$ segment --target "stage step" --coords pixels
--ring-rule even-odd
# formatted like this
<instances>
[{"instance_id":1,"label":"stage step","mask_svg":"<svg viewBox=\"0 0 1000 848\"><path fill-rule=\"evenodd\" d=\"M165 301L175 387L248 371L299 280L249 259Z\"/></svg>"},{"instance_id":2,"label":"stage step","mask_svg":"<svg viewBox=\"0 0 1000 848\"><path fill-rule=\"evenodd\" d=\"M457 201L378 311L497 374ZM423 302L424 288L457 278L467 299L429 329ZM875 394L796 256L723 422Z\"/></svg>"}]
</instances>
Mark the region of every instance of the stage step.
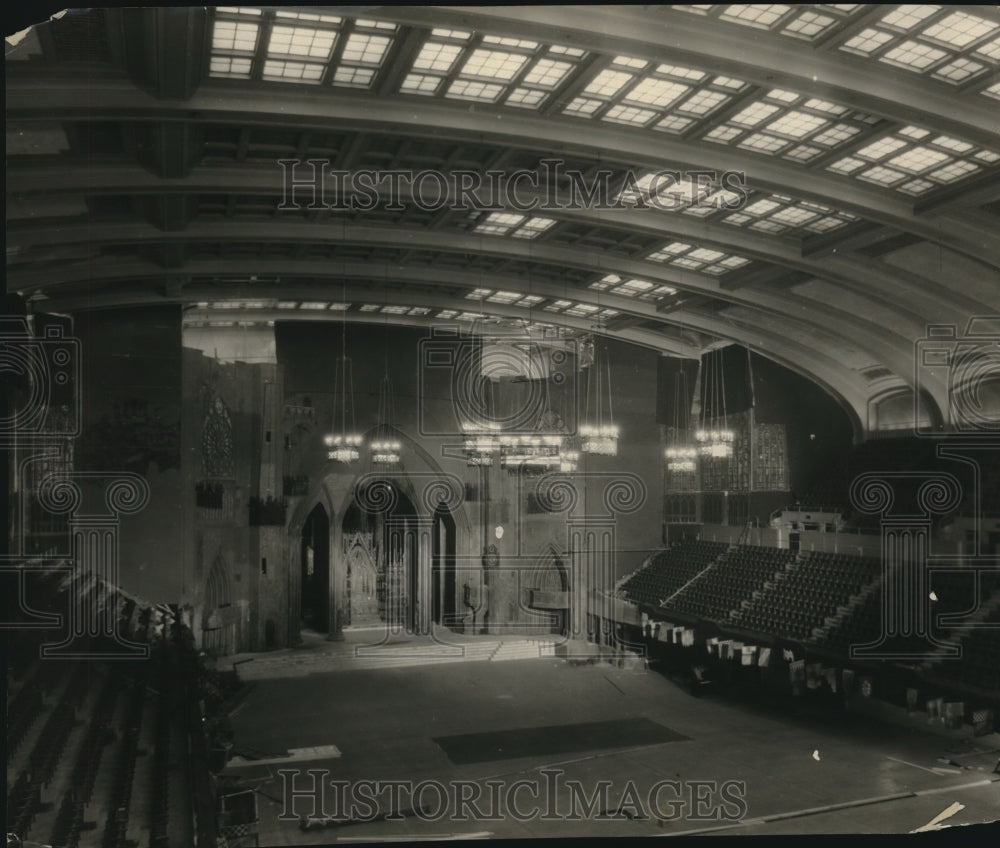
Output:
<instances>
[{"instance_id":1,"label":"stage step","mask_svg":"<svg viewBox=\"0 0 1000 848\"><path fill-rule=\"evenodd\" d=\"M242 661L239 666L240 677L243 681L301 676L314 673L413 667L433 664L531 659L555 656L556 640L551 638L516 638L512 639L492 639L456 645L445 645L433 642L416 645L340 645L337 649L279 656L266 654L258 654L250 661ZM220 660L221 667L226 660Z\"/></svg>"}]
</instances>

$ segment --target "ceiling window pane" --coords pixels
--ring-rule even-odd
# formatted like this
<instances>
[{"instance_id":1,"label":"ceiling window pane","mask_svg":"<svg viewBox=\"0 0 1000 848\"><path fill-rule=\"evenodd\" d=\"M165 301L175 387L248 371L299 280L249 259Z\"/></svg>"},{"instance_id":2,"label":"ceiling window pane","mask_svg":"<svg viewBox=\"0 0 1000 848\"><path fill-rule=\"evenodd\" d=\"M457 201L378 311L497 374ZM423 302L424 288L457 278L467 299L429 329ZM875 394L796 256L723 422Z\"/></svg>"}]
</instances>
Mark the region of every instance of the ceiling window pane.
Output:
<instances>
[{"instance_id":1,"label":"ceiling window pane","mask_svg":"<svg viewBox=\"0 0 1000 848\"><path fill-rule=\"evenodd\" d=\"M503 51L477 49L468 59L462 69L461 74L465 76L477 76L509 82L515 77L527 61L527 56Z\"/></svg>"},{"instance_id":2,"label":"ceiling window pane","mask_svg":"<svg viewBox=\"0 0 1000 848\"><path fill-rule=\"evenodd\" d=\"M371 65L379 65L385 56L391 41L390 37L369 35L355 32L350 37L345 46L341 61L354 64Z\"/></svg>"},{"instance_id":3,"label":"ceiling window pane","mask_svg":"<svg viewBox=\"0 0 1000 848\"><path fill-rule=\"evenodd\" d=\"M484 83L471 80L457 79L452 82L446 96L452 98L480 100L490 102L494 102L499 96L503 89L501 85Z\"/></svg>"},{"instance_id":4,"label":"ceiling window pane","mask_svg":"<svg viewBox=\"0 0 1000 848\"><path fill-rule=\"evenodd\" d=\"M880 57L880 61L894 64L909 70L920 71L942 59L948 54L944 51L913 41L906 41L888 51Z\"/></svg>"},{"instance_id":5,"label":"ceiling window pane","mask_svg":"<svg viewBox=\"0 0 1000 848\"><path fill-rule=\"evenodd\" d=\"M749 4L728 6L719 17L723 19L758 28L769 29L790 10L790 6L775 4Z\"/></svg>"},{"instance_id":6,"label":"ceiling window pane","mask_svg":"<svg viewBox=\"0 0 1000 848\"><path fill-rule=\"evenodd\" d=\"M963 12L959 11L951 14L923 30L922 35L948 44L957 48L963 48L977 40L993 33L1000 27L982 18Z\"/></svg>"},{"instance_id":7,"label":"ceiling window pane","mask_svg":"<svg viewBox=\"0 0 1000 848\"><path fill-rule=\"evenodd\" d=\"M647 78L634 87L625 97L627 101L660 108L665 108L690 91L690 87L682 84L654 78Z\"/></svg>"},{"instance_id":8,"label":"ceiling window pane","mask_svg":"<svg viewBox=\"0 0 1000 848\"><path fill-rule=\"evenodd\" d=\"M441 81L441 77L411 73L404 80L400 88L401 92L428 94L432 94L437 88Z\"/></svg>"},{"instance_id":9,"label":"ceiling window pane","mask_svg":"<svg viewBox=\"0 0 1000 848\"><path fill-rule=\"evenodd\" d=\"M611 70L602 70L585 89L584 93L597 97L610 97L616 94L625 85L635 79L632 74Z\"/></svg>"},{"instance_id":10,"label":"ceiling window pane","mask_svg":"<svg viewBox=\"0 0 1000 848\"><path fill-rule=\"evenodd\" d=\"M458 45L445 43L429 42L424 45L413 64L413 69L418 71L425 70L438 71L444 73L448 72L463 49Z\"/></svg>"},{"instance_id":11,"label":"ceiling window pane","mask_svg":"<svg viewBox=\"0 0 1000 848\"><path fill-rule=\"evenodd\" d=\"M975 76L985 70L986 65L963 58L959 58L933 71L933 77L955 84L959 84Z\"/></svg>"},{"instance_id":12,"label":"ceiling window pane","mask_svg":"<svg viewBox=\"0 0 1000 848\"><path fill-rule=\"evenodd\" d=\"M924 171L948 161L951 157L944 153L925 147L917 146L905 152L888 160L886 164L898 168L917 173Z\"/></svg>"},{"instance_id":13,"label":"ceiling window pane","mask_svg":"<svg viewBox=\"0 0 1000 848\"><path fill-rule=\"evenodd\" d=\"M804 112L792 110L766 127L768 131L790 136L798 139L806 136L829 123L827 119L812 115Z\"/></svg>"},{"instance_id":14,"label":"ceiling window pane","mask_svg":"<svg viewBox=\"0 0 1000 848\"><path fill-rule=\"evenodd\" d=\"M876 29L867 28L845 42L840 49L865 56L869 56L881 47L893 40L893 35Z\"/></svg>"},{"instance_id":15,"label":"ceiling window pane","mask_svg":"<svg viewBox=\"0 0 1000 848\"><path fill-rule=\"evenodd\" d=\"M545 58L537 60L523 80L525 85L534 85L550 89L556 87L566 76L573 66L569 62L556 61Z\"/></svg>"},{"instance_id":16,"label":"ceiling window pane","mask_svg":"<svg viewBox=\"0 0 1000 848\"><path fill-rule=\"evenodd\" d=\"M602 118L603 120L640 126L643 126L655 117L657 113L651 110L638 108L633 106L618 105L611 108Z\"/></svg>"},{"instance_id":17,"label":"ceiling window pane","mask_svg":"<svg viewBox=\"0 0 1000 848\"><path fill-rule=\"evenodd\" d=\"M306 82L319 82L323 74L324 66L320 64L273 60L269 59L265 63L263 71L263 79L290 80Z\"/></svg>"},{"instance_id":18,"label":"ceiling window pane","mask_svg":"<svg viewBox=\"0 0 1000 848\"><path fill-rule=\"evenodd\" d=\"M259 27L257 23L238 22L223 20L217 20L214 25L212 49L217 50L244 52L251 52L255 50Z\"/></svg>"},{"instance_id":19,"label":"ceiling window pane","mask_svg":"<svg viewBox=\"0 0 1000 848\"><path fill-rule=\"evenodd\" d=\"M939 10L941 6L927 5L907 5L903 4L883 16L881 23L907 31Z\"/></svg>"},{"instance_id":20,"label":"ceiling window pane","mask_svg":"<svg viewBox=\"0 0 1000 848\"><path fill-rule=\"evenodd\" d=\"M774 105L759 102L750 105L731 118L732 123L750 127L755 126L767 118L779 111L779 107Z\"/></svg>"},{"instance_id":21,"label":"ceiling window pane","mask_svg":"<svg viewBox=\"0 0 1000 848\"><path fill-rule=\"evenodd\" d=\"M319 30L314 28L277 25L272 28L268 48L268 56L283 55L322 60L329 60L338 33L331 30Z\"/></svg>"},{"instance_id":22,"label":"ceiling window pane","mask_svg":"<svg viewBox=\"0 0 1000 848\"><path fill-rule=\"evenodd\" d=\"M679 111L702 116L706 115L730 99L730 95L710 90L702 89L693 94L677 107Z\"/></svg>"}]
</instances>

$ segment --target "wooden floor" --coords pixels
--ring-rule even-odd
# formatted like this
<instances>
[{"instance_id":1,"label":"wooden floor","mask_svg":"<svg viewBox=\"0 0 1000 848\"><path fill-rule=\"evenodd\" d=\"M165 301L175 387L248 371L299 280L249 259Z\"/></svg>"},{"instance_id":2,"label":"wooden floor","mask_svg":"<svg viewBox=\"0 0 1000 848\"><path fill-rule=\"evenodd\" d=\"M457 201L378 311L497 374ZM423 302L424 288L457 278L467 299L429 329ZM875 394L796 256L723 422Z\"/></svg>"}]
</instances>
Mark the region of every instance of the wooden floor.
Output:
<instances>
[{"instance_id":1,"label":"wooden floor","mask_svg":"<svg viewBox=\"0 0 1000 848\"><path fill-rule=\"evenodd\" d=\"M260 845L327 844L336 841L469 837L650 836L704 832L760 834L846 832L906 833L924 826L956 801L965 807L946 823L976 823L1000 817L1000 776L992 773L1000 745L996 737L960 743L916 729L886 725L867 716L782 710L714 696L695 698L659 674L543 658L498 663L476 662L408 668L313 673L259 682L233 718L237 743L270 753L335 745L337 757L228 767L226 776L240 776L259 788ZM298 769L307 784L306 769L327 769L329 779L345 781L352 787L365 780L498 781L507 788L519 779L544 784L544 768L561 770L554 816L505 814L490 820L457 821L445 815L420 818L410 813L387 819L302 829L300 820L281 821L283 782L277 769ZM537 754L455 763L434 739L465 734L503 734L511 731L632 719L658 723L683 739L602 747L599 737L565 755ZM746 809L738 822L697 810L691 798L674 809L668 801L681 795L662 794L664 810L646 817L566 817L573 800L564 783L575 779L590 794L600 780L610 781L609 810L618 810L631 788L644 800L661 780L679 781L684 793L698 792L697 780L743 786ZM393 811L387 794L379 799L379 814ZM309 810L300 800L294 812L304 817Z\"/></svg>"}]
</instances>

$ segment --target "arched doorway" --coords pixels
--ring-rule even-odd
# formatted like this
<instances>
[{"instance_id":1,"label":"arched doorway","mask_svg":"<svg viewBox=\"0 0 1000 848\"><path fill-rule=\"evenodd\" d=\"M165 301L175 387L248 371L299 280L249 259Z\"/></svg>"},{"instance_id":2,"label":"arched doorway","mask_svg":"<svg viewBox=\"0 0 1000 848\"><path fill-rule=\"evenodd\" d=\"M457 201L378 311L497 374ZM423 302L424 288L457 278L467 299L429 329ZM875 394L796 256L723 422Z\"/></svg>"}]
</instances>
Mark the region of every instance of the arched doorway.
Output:
<instances>
[{"instance_id":1,"label":"arched doorway","mask_svg":"<svg viewBox=\"0 0 1000 848\"><path fill-rule=\"evenodd\" d=\"M231 600L232 580L230 569L221 553L215 559L209 573L206 589L202 633L202 649L215 656L224 656L232 653L235 649L235 619Z\"/></svg>"},{"instance_id":2,"label":"arched doorway","mask_svg":"<svg viewBox=\"0 0 1000 848\"><path fill-rule=\"evenodd\" d=\"M301 615L303 626L318 632L329 632L330 523L326 508L318 502L308 516L303 526L301 538Z\"/></svg>"},{"instance_id":3,"label":"arched doorway","mask_svg":"<svg viewBox=\"0 0 1000 848\"><path fill-rule=\"evenodd\" d=\"M432 620L439 625L452 628L457 627L461 622L456 603L456 525L451 513L442 505L434 512L432 536Z\"/></svg>"},{"instance_id":4,"label":"arched doorway","mask_svg":"<svg viewBox=\"0 0 1000 848\"><path fill-rule=\"evenodd\" d=\"M544 609L549 618L549 633L567 635L569 626L568 608L556 604L556 599L561 604L567 601L570 588L570 583L567 569L561 555L551 546L543 555L541 559L533 569L529 581L531 589L541 598L546 598L546 606L532 608L537 613Z\"/></svg>"},{"instance_id":5,"label":"arched doorway","mask_svg":"<svg viewBox=\"0 0 1000 848\"><path fill-rule=\"evenodd\" d=\"M418 563L416 511L411 500L399 485L390 481L379 481L392 490L392 507L387 511L371 512L363 508L354 500L345 512L342 527L342 542L340 555L344 558L347 594L347 625L354 628L386 625L414 632L417 620L416 601L418 597Z\"/></svg>"}]
</instances>

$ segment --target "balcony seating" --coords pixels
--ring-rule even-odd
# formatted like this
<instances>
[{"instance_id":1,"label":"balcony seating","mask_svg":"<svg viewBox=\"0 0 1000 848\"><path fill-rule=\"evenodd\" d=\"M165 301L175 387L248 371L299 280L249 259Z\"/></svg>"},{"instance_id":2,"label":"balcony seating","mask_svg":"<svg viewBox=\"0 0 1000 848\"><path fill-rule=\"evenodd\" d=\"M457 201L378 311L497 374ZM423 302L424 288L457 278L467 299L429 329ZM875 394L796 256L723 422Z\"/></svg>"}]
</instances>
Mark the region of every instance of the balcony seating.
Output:
<instances>
[{"instance_id":1,"label":"balcony seating","mask_svg":"<svg viewBox=\"0 0 1000 848\"><path fill-rule=\"evenodd\" d=\"M619 590L624 597L636 603L659 607L661 600L670 596L711 564L728 548L728 544L698 540L681 542L656 554L648 566L633 574L622 584Z\"/></svg>"}]
</instances>

